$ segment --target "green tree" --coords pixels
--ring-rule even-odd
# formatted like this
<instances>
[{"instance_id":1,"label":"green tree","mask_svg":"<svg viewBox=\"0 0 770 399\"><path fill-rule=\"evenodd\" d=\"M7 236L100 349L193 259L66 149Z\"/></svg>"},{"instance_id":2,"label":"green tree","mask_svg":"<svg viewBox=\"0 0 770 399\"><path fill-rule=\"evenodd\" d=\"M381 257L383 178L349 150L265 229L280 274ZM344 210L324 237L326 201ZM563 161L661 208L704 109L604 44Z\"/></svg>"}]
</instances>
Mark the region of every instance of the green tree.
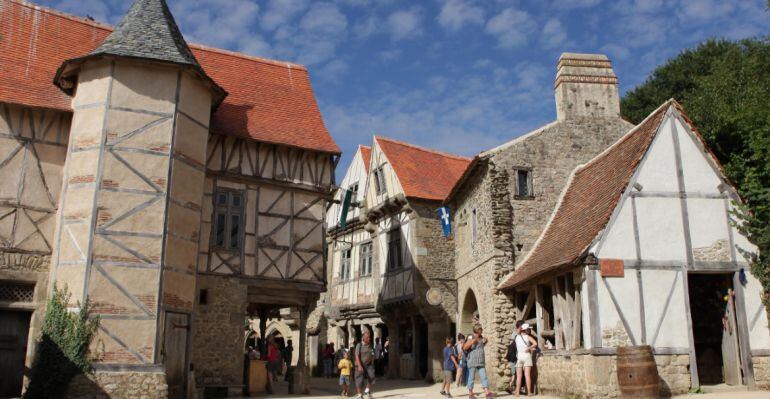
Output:
<instances>
[{"instance_id":1,"label":"green tree","mask_svg":"<svg viewBox=\"0 0 770 399\"><path fill-rule=\"evenodd\" d=\"M78 374L91 372L91 366L88 356L88 349L98 327L99 322L98 318L90 319L88 315L88 302L82 305L78 313L72 313L67 308L70 297L66 287L60 290L55 287L47 302L45 315L42 328L42 334L37 346L36 353L30 376L30 383L24 394L24 399L42 399L61 398L65 395L70 382Z\"/></svg>"},{"instance_id":2,"label":"green tree","mask_svg":"<svg viewBox=\"0 0 770 399\"><path fill-rule=\"evenodd\" d=\"M621 102L622 114L637 123L667 99L674 98L681 103L723 166L727 176L736 186L745 203L737 213L745 222L740 228L759 249L761 255L752 262L752 272L761 282L765 291L764 303L770 309L770 179L770 37L738 41L709 40L690 50L686 50L654 71L644 83L626 94Z\"/></svg>"}]
</instances>

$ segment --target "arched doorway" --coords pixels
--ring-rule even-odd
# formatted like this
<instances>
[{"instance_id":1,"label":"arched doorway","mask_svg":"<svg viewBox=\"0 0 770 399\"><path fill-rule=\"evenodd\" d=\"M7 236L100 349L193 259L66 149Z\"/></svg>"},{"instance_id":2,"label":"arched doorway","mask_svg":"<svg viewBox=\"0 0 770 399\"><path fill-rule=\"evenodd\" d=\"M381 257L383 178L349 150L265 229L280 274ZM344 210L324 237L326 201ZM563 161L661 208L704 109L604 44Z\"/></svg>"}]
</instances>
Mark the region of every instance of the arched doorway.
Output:
<instances>
[{"instance_id":1,"label":"arched doorway","mask_svg":"<svg viewBox=\"0 0 770 399\"><path fill-rule=\"evenodd\" d=\"M460 313L460 323L458 332L467 335L471 333L475 325L480 323L477 300L475 295L472 289L468 289L465 295Z\"/></svg>"}]
</instances>

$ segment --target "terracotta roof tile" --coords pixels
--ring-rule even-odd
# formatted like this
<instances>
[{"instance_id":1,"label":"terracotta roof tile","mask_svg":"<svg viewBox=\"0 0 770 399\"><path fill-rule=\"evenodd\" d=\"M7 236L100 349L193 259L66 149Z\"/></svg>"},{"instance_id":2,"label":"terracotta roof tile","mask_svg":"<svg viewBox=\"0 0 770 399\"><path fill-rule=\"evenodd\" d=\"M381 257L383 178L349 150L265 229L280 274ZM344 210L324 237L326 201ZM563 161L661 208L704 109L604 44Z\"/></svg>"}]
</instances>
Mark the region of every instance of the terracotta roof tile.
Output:
<instances>
[{"instance_id":1,"label":"terracotta roof tile","mask_svg":"<svg viewBox=\"0 0 770 399\"><path fill-rule=\"evenodd\" d=\"M362 161L364 164L365 170L368 174L369 171L371 155L371 147L362 145L360 147L362 157Z\"/></svg>"},{"instance_id":2,"label":"terracotta roof tile","mask_svg":"<svg viewBox=\"0 0 770 399\"><path fill-rule=\"evenodd\" d=\"M212 116L211 131L220 134L237 136L266 142L331 153L340 153L339 148L326 129L316 102L307 69L300 65L264 59L198 45L189 45L193 53L207 74L229 94ZM98 47L111 31L111 27L17 0L0 0L0 101L29 106L71 111L71 99L52 83L57 69L65 60L84 56Z\"/></svg>"},{"instance_id":3,"label":"terracotta roof tile","mask_svg":"<svg viewBox=\"0 0 770 399\"><path fill-rule=\"evenodd\" d=\"M575 169L549 222L533 248L512 274L507 277L497 288L501 289L510 289L541 275L575 263L584 253L607 224L634 172L653 139L667 111L675 102L670 100L655 111L642 122L605 151L584 165Z\"/></svg>"},{"instance_id":4,"label":"terracotta roof tile","mask_svg":"<svg viewBox=\"0 0 770 399\"><path fill-rule=\"evenodd\" d=\"M387 138L376 136L375 139L391 164L407 197L431 200L443 201L471 162L470 158L440 152L420 147L407 143Z\"/></svg>"}]
</instances>

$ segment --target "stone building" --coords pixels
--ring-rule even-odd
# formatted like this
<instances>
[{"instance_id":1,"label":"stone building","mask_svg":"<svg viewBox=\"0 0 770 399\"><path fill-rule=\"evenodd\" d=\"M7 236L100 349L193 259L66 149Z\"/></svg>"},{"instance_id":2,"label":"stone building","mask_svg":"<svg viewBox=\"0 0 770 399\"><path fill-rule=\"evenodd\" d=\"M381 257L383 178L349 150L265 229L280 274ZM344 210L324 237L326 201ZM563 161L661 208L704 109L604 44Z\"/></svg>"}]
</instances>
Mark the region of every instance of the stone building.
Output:
<instances>
[{"instance_id":1,"label":"stone building","mask_svg":"<svg viewBox=\"0 0 770 399\"><path fill-rule=\"evenodd\" d=\"M454 242L454 268L458 297L457 319L458 331L468 335L477 321L483 326L489 343L486 355L488 373L493 384L502 386L508 382L510 371L504 355L515 320L515 296L495 289L521 258L529 252L545 225L572 170L608 147L633 126L620 117L618 82L608 58L602 55L563 53L558 61L555 83L556 120L495 148L478 154L453 189L446 202L453 212Z\"/></svg>"},{"instance_id":2,"label":"stone building","mask_svg":"<svg viewBox=\"0 0 770 399\"><path fill-rule=\"evenodd\" d=\"M723 384L770 388L770 336L761 285L748 270L756 249L740 232L733 211L740 198L693 124L674 100L669 100L600 155L574 170L546 227L531 250L498 288L517 297L517 312L537 326L539 344L553 343L553 350L546 350L539 362L539 385L542 391L584 397L618 397L617 352L617 346L651 345L661 378L660 395L682 394L704 385Z\"/></svg>"},{"instance_id":3,"label":"stone building","mask_svg":"<svg viewBox=\"0 0 770 399\"><path fill-rule=\"evenodd\" d=\"M88 299L101 324L92 348L95 373L71 385L69 396L85 398L98 392L116 397L184 397L186 392L212 385L240 394L243 384L244 331L249 314L265 319L285 308L293 309L300 334L296 347L303 348L307 318L326 285L324 216L340 151L323 124L305 67L186 43L164 0L137 0L115 28L17 0L0 0L0 289L0 323L13 340L13 358L0 367L14 377L0 394L14 396L21 392L23 370L32 364L46 297L54 284L70 290L72 310ZM303 382L304 351L298 351L298 381Z\"/></svg>"}]
</instances>

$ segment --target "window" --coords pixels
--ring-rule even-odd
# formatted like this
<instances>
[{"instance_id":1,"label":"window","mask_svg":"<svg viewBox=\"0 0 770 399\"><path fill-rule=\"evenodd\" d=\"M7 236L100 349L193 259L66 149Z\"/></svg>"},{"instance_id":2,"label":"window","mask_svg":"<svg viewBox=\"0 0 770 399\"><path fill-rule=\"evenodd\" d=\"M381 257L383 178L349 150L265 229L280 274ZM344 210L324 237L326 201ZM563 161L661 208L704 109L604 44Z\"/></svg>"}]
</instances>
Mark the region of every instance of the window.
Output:
<instances>
[{"instance_id":1,"label":"window","mask_svg":"<svg viewBox=\"0 0 770 399\"><path fill-rule=\"evenodd\" d=\"M478 213L477 209L473 209L472 211L471 218L471 242L474 243L477 241L478 237Z\"/></svg>"},{"instance_id":2,"label":"window","mask_svg":"<svg viewBox=\"0 0 770 399\"><path fill-rule=\"evenodd\" d=\"M361 245L360 249L361 253L360 254L361 258L360 273L361 276L371 276L372 272L372 242Z\"/></svg>"},{"instance_id":3,"label":"window","mask_svg":"<svg viewBox=\"0 0 770 399\"><path fill-rule=\"evenodd\" d=\"M515 169L516 182L515 193L515 199L526 199L534 197L533 193L532 184L532 176L531 169L523 168Z\"/></svg>"},{"instance_id":4,"label":"window","mask_svg":"<svg viewBox=\"0 0 770 399\"><path fill-rule=\"evenodd\" d=\"M375 184L376 194L379 195L386 192L386 188L384 175L382 167L378 167L374 172L374 180Z\"/></svg>"},{"instance_id":5,"label":"window","mask_svg":"<svg viewBox=\"0 0 770 399\"><path fill-rule=\"evenodd\" d=\"M391 230L388 234L388 256L387 260L388 270L393 270L401 268L403 266L402 262L401 245L401 232L400 227Z\"/></svg>"},{"instance_id":6,"label":"window","mask_svg":"<svg viewBox=\"0 0 770 399\"><path fill-rule=\"evenodd\" d=\"M350 278L351 254L351 249L346 249L341 252L340 280L344 281Z\"/></svg>"},{"instance_id":7,"label":"window","mask_svg":"<svg viewBox=\"0 0 770 399\"><path fill-rule=\"evenodd\" d=\"M243 202L243 195L241 192L228 190L226 191L217 191L215 205L215 223L214 246L221 249L236 251L242 248L243 217L244 213Z\"/></svg>"},{"instance_id":8,"label":"window","mask_svg":"<svg viewBox=\"0 0 770 399\"><path fill-rule=\"evenodd\" d=\"M350 186L349 186L348 190L351 191L351 204L355 204L358 200L357 197L359 189L359 184L357 183Z\"/></svg>"}]
</instances>

